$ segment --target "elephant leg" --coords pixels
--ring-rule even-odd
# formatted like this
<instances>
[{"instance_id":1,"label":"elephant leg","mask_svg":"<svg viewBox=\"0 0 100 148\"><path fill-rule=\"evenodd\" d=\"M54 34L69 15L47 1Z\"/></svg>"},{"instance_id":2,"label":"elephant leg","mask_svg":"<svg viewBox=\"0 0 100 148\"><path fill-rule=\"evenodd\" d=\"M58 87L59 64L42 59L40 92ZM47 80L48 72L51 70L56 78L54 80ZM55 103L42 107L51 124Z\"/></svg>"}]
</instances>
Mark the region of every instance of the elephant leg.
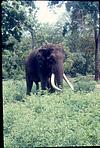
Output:
<instances>
[{"instance_id":1,"label":"elephant leg","mask_svg":"<svg viewBox=\"0 0 100 148\"><path fill-rule=\"evenodd\" d=\"M41 82L41 86L42 90L46 90L47 85L47 81L46 80L42 80Z\"/></svg>"},{"instance_id":2,"label":"elephant leg","mask_svg":"<svg viewBox=\"0 0 100 148\"><path fill-rule=\"evenodd\" d=\"M25 94L30 95L31 89L32 89L33 81L34 80L28 79L26 81L27 89L27 93Z\"/></svg>"},{"instance_id":3,"label":"elephant leg","mask_svg":"<svg viewBox=\"0 0 100 148\"><path fill-rule=\"evenodd\" d=\"M50 82L50 78L48 78L47 84L47 88L50 89L51 87Z\"/></svg>"},{"instance_id":4,"label":"elephant leg","mask_svg":"<svg viewBox=\"0 0 100 148\"><path fill-rule=\"evenodd\" d=\"M36 83L36 91L40 90L39 89L39 85L37 81Z\"/></svg>"},{"instance_id":5,"label":"elephant leg","mask_svg":"<svg viewBox=\"0 0 100 148\"><path fill-rule=\"evenodd\" d=\"M49 93L50 92L51 93L55 92L55 90L51 85L50 83Z\"/></svg>"},{"instance_id":6,"label":"elephant leg","mask_svg":"<svg viewBox=\"0 0 100 148\"><path fill-rule=\"evenodd\" d=\"M38 93L39 87L39 83L37 82L35 82L36 86L35 94L37 95Z\"/></svg>"}]
</instances>

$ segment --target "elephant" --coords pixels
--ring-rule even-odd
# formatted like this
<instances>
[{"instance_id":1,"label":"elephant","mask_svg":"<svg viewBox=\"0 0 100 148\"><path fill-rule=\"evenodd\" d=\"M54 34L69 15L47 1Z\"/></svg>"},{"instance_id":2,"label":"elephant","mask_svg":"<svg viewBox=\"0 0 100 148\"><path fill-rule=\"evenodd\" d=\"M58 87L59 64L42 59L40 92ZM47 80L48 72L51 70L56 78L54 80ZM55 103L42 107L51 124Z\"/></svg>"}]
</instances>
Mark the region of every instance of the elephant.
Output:
<instances>
[{"instance_id":1,"label":"elephant","mask_svg":"<svg viewBox=\"0 0 100 148\"><path fill-rule=\"evenodd\" d=\"M55 90L60 91L62 91L63 85L63 77L72 89L73 91L73 86L69 81L64 73L64 65L65 53L63 47L61 45L57 44L47 43L49 44L46 44L37 49L33 50L32 51L28 56L25 61L25 66L26 80L27 90L26 94L29 95L30 95L33 83L33 81L36 85L36 90L40 89L39 88L39 82L41 82L41 89L44 90L48 89L50 92L54 92Z\"/></svg>"}]
</instances>

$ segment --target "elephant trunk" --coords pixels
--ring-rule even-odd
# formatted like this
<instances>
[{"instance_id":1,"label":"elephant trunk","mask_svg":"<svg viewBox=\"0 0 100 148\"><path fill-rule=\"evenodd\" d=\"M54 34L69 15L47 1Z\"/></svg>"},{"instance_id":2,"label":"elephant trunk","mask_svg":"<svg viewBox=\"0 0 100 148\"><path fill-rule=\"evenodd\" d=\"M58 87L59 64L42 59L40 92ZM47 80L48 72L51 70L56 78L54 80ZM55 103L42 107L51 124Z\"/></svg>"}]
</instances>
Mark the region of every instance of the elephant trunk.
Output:
<instances>
[{"instance_id":1,"label":"elephant trunk","mask_svg":"<svg viewBox=\"0 0 100 148\"><path fill-rule=\"evenodd\" d=\"M63 79L66 81L73 91L74 89L74 87L73 86L64 73L63 64L64 63L60 61L53 67L53 71L51 77L51 84L53 88L59 91L63 90L61 89L63 86ZM55 84L56 82L56 86Z\"/></svg>"},{"instance_id":2,"label":"elephant trunk","mask_svg":"<svg viewBox=\"0 0 100 148\"><path fill-rule=\"evenodd\" d=\"M54 66L52 70L52 80L53 80L53 83L51 83L52 87L57 90L60 90L60 91L63 90L61 89L63 87L63 61L58 61ZM52 82L52 81L51 81ZM54 85L53 85L54 84ZM56 85L55 84L56 84ZM54 86L55 85L55 86ZM56 86L56 87L55 87Z\"/></svg>"},{"instance_id":3,"label":"elephant trunk","mask_svg":"<svg viewBox=\"0 0 100 148\"><path fill-rule=\"evenodd\" d=\"M64 70L63 65L63 61L58 61L57 65L55 66L55 70L54 71L56 84L57 86L62 88L63 86L63 76Z\"/></svg>"}]
</instances>

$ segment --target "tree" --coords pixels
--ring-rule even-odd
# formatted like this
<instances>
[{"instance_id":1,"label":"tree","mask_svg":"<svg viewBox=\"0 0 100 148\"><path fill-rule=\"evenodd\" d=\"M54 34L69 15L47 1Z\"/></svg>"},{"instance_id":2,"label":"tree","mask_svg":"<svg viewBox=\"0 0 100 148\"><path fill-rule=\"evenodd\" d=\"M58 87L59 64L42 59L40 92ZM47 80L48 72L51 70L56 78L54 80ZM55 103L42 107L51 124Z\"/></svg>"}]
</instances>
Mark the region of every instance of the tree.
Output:
<instances>
[{"instance_id":1,"label":"tree","mask_svg":"<svg viewBox=\"0 0 100 148\"><path fill-rule=\"evenodd\" d=\"M16 39L19 43L23 32L25 29L25 24L27 28L27 25L29 20L28 18L30 17L30 13L34 12L35 8L34 1L25 1L19 0L17 1L13 0L15 1L6 0L8 1L4 1L1 3L2 13L2 20L1 24L2 34L2 41L3 49L14 50L13 46L14 44L12 40L10 43L9 38L14 37L12 38ZM34 15L33 17L35 17Z\"/></svg>"},{"instance_id":2,"label":"tree","mask_svg":"<svg viewBox=\"0 0 100 148\"><path fill-rule=\"evenodd\" d=\"M3 50L4 48L8 49L6 48L10 49L12 47L13 43L8 42L10 36L12 36L19 41L20 41L20 39L22 32L21 34L21 29L20 24L25 20L25 16L19 4L19 2L14 2L16 1L12 2L7 0L8 1L3 1L1 5L2 7L2 21L1 25L3 26L1 26L2 32L2 38ZM19 8L19 13L18 11Z\"/></svg>"},{"instance_id":3,"label":"tree","mask_svg":"<svg viewBox=\"0 0 100 148\"><path fill-rule=\"evenodd\" d=\"M65 27L64 25L63 35L65 35L67 32L69 27L69 30L71 30L71 34L75 35L75 31L77 35L77 30L79 34L83 32L85 27L85 24L87 20L87 17L91 19L87 22L92 25L93 29L92 27L92 34L94 30L94 34L95 50L95 79L97 82L100 78L100 65L99 50L100 42L99 44L100 36L100 31L98 26L99 26L100 15L99 12L99 2L97 1L92 1L94 2L90 1L66 1L68 2L64 2L66 7L66 10L71 12L71 21L70 23L66 23ZM55 2L51 1L52 2L48 2L50 3L48 4L55 5ZM56 4L59 4L59 1L57 1ZM60 3L62 2L64 1L60 1Z\"/></svg>"},{"instance_id":4,"label":"tree","mask_svg":"<svg viewBox=\"0 0 100 148\"><path fill-rule=\"evenodd\" d=\"M32 50L31 39L33 40L33 36L35 36L35 32L29 33L31 32L30 30L34 31L36 28L37 21L35 19L36 9L34 3L34 1L24 1L20 0L16 1L15 0L11 1L12 0L8 0L6 1L2 1L1 5L2 7L2 20L1 24L2 36L2 45L3 50L2 55L2 70L3 78L14 78L14 79L18 78L23 78L24 76L24 61L27 54Z\"/></svg>"},{"instance_id":5,"label":"tree","mask_svg":"<svg viewBox=\"0 0 100 148\"><path fill-rule=\"evenodd\" d=\"M30 34L32 39L32 49L34 49L35 45L36 35L36 31L39 26L39 24L36 18L36 16L37 10L33 11L31 9L27 15L27 17L24 23L24 28L27 32L28 30Z\"/></svg>"}]
</instances>

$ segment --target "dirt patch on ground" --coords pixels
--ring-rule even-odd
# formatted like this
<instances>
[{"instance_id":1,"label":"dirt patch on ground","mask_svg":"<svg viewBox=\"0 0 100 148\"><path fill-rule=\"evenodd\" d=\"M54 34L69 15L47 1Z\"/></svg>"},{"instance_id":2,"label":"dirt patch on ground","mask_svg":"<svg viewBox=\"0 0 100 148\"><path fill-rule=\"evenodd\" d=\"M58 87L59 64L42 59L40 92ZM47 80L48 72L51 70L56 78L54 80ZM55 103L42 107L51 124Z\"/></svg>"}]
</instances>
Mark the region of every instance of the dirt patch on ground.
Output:
<instances>
[{"instance_id":1,"label":"dirt patch on ground","mask_svg":"<svg viewBox=\"0 0 100 148\"><path fill-rule=\"evenodd\" d=\"M100 84L96 84L96 89L100 89Z\"/></svg>"}]
</instances>

